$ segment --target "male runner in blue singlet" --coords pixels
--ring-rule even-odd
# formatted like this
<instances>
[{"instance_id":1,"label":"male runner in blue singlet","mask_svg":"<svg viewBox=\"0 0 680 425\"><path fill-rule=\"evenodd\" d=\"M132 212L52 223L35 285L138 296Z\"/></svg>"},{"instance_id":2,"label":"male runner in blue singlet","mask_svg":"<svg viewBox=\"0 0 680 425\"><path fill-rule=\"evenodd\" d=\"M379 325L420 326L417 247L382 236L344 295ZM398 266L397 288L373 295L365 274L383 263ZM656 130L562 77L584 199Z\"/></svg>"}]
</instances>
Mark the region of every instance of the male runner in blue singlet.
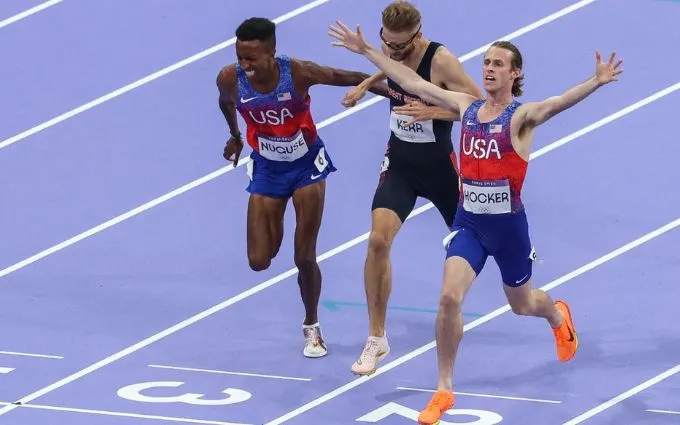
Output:
<instances>
[{"instance_id":1,"label":"male runner in blue singlet","mask_svg":"<svg viewBox=\"0 0 680 425\"><path fill-rule=\"evenodd\" d=\"M247 124L246 140L253 150L247 168L249 197L247 219L247 250L250 267L256 271L266 270L278 252L283 236L283 218L288 201L291 197L296 214L296 225L294 239L294 261L299 271L298 282L305 311L303 330L306 343L303 352L306 357L321 357L327 355L327 346L322 336L318 318L318 307L322 277L316 258L317 239L321 223L325 196L325 179L335 168L324 144L318 134L310 109L309 88L315 85L354 86L370 76L368 74L322 66L313 62L276 55L276 43L275 24L266 18L249 18L236 29L236 51L238 63L223 67L218 76L219 104L232 134L224 148L224 157L237 167L243 143L237 121L237 109ZM387 96L387 86L378 84L370 90L377 94Z\"/></svg>"},{"instance_id":2,"label":"male runner in blue singlet","mask_svg":"<svg viewBox=\"0 0 680 425\"><path fill-rule=\"evenodd\" d=\"M549 324L554 337L558 360L564 362L571 360L578 349L578 338L568 304L563 301L554 301L544 290L532 288L532 265L535 255L530 240L527 216L521 197L521 191L526 173L535 129L556 115L580 102L600 87L618 79L622 60L615 61L615 52L603 63L597 51L595 75L558 96L553 96L543 101L522 104L513 98L522 94L522 57L516 46L506 41L494 42L486 52L483 63L483 77L486 99L481 100L467 94L446 90L427 82L410 69L389 58L368 44L358 28L355 33L338 20L338 27L331 27L329 34L341 41L332 43L363 55L407 90L434 104L448 109L455 114L463 127L460 139L460 169L461 187L459 205L450 235L445 240L447 256L436 324L436 336L439 376L437 390L418 418L420 425L438 424L442 415L454 405L453 380L453 366L463 333L462 306L465 295L483 268L488 257L494 257L502 276L504 292L513 311L517 314L545 318Z\"/></svg>"}]
</instances>

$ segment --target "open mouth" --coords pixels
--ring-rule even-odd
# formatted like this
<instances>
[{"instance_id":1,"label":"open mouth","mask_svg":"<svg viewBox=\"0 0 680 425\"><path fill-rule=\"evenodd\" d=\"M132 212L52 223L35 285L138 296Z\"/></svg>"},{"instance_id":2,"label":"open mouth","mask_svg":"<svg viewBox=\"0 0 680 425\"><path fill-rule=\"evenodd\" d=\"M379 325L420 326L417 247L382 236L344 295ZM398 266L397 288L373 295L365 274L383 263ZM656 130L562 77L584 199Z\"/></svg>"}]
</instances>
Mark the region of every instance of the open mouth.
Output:
<instances>
[{"instance_id":1,"label":"open mouth","mask_svg":"<svg viewBox=\"0 0 680 425\"><path fill-rule=\"evenodd\" d=\"M492 75L488 75L485 77L485 81L494 81L496 80L495 77L491 76Z\"/></svg>"},{"instance_id":2,"label":"open mouth","mask_svg":"<svg viewBox=\"0 0 680 425\"><path fill-rule=\"evenodd\" d=\"M246 70L245 72L246 76L251 77L253 77L255 75L255 71L253 70Z\"/></svg>"}]
</instances>

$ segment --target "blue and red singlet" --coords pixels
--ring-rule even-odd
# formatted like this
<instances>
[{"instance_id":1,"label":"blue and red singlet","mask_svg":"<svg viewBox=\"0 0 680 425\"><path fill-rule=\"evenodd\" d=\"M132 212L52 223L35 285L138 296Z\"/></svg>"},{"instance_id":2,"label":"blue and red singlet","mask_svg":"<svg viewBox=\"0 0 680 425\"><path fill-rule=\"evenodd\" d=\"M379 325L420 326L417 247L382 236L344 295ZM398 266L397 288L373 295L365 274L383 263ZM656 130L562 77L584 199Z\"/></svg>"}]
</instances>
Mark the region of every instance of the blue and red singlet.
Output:
<instances>
[{"instance_id":1,"label":"blue and red singlet","mask_svg":"<svg viewBox=\"0 0 680 425\"><path fill-rule=\"evenodd\" d=\"M528 164L513 148L511 136L511 118L521 103L515 100L495 119L489 122L479 122L478 111L484 104L485 100L475 100L464 113L461 120L461 132L459 153L461 186L458 210L452 228L452 233L444 240L447 247L447 257L456 256L465 258L479 276L489 255L493 256L500 269L504 284L511 286L520 286L530 279L535 255L529 236L527 219L521 195Z\"/></svg>"},{"instance_id":2,"label":"blue and red singlet","mask_svg":"<svg viewBox=\"0 0 680 425\"><path fill-rule=\"evenodd\" d=\"M257 92L251 85L243 69L237 65L238 90L237 109L247 124L246 137L247 143L253 150L250 156L252 161L248 163L248 174L250 181L247 188L248 192L276 198L288 198L297 189L324 179L332 172L336 171L321 139L318 134L310 109L311 100L309 96L303 97L296 92L293 80L290 58L279 55L276 59L280 73L279 83L273 91L266 93Z\"/></svg>"}]
</instances>

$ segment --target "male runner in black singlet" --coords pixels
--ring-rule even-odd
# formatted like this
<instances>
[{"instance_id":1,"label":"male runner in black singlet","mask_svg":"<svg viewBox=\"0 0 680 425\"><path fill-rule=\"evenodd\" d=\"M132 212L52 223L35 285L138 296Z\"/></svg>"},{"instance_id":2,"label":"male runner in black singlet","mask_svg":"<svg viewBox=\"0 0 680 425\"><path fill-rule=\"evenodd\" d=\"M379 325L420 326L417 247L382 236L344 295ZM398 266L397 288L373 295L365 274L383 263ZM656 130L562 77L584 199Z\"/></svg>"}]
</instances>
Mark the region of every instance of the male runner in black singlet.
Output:
<instances>
[{"instance_id":1,"label":"male runner in black singlet","mask_svg":"<svg viewBox=\"0 0 680 425\"><path fill-rule=\"evenodd\" d=\"M452 225L458 201L459 185L451 136L452 126L451 113L440 107L441 115L436 119L410 124L419 108L439 108L418 104L423 102L388 78L390 105L390 136L372 206L372 222L364 274L370 326L368 339L359 359L352 365L351 372L361 375L369 375L376 371L377 365L390 351L385 331L386 310L391 289L390 247L400 228L414 207L417 197L423 197L431 201L440 212L448 229ZM466 74L458 59L442 44L426 39L421 32L421 14L414 5L406 1L394 1L383 10L380 36L383 43L383 51L393 59L413 69L424 79L443 88L482 97L481 92L470 76ZM357 87L357 92L363 92L386 77L379 71ZM359 95L350 92L343 103L350 107Z\"/></svg>"}]
</instances>

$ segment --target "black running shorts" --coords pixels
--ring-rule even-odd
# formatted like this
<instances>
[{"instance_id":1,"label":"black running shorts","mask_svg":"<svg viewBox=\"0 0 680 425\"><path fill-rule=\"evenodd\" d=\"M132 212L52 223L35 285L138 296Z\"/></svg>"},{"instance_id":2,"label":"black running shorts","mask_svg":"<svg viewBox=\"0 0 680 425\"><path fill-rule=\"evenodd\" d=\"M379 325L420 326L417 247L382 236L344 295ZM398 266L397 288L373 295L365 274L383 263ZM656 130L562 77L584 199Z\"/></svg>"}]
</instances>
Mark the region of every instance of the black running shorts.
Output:
<instances>
[{"instance_id":1,"label":"black running shorts","mask_svg":"<svg viewBox=\"0 0 680 425\"><path fill-rule=\"evenodd\" d=\"M403 223L413 209L418 197L426 198L438 209L448 228L452 226L459 200L459 178L454 164L455 158L453 153L450 158L439 158L428 163L427 167L411 166L401 163L389 164L390 158L386 155L381 171L378 186L375 192L371 209L384 208L394 211L400 218Z\"/></svg>"}]
</instances>

